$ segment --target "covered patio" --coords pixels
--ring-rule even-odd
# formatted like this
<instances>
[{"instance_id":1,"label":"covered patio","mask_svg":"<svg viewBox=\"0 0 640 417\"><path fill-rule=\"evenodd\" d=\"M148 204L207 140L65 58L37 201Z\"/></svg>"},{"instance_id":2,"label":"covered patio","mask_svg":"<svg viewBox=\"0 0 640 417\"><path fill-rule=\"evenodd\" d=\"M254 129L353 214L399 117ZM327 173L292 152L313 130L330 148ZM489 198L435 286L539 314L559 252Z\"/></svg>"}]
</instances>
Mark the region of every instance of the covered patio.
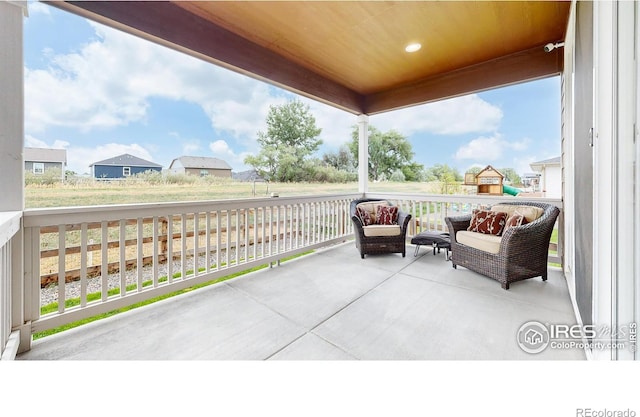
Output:
<instances>
[{"instance_id":1,"label":"covered patio","mask_svg":"<svg viewBox=\"0 0 640 417\"><path fill-rule=\"evenodd\" d=\"M344 358L363 381L356 381L347 373L333 373L329 384L308 386L319 375L308 371L303 378L287 381L306 402L300 405L270 377L257 380L235 375L212 386L173 378L160 387L178 399L173 407L158 397L144 398L140 383L117 400L132 399L140 406L178 413L195 404L208 406L232 397L235 412L257 404L256 412L285 411L292 415L336 413L336 401L352 400L348 414L422 415L434 402L450 415L542 415L561 400L565 414L580 415L637 409L635 386L627 381L638 373L633 364L615 367L621 378L602 367L564 368L537 366L493 380L496 364L471 364L436 375L421 373L415 384L366 372L352 366L360 360L400 359L393 364L399 367L403 359L563 359L637 360L635 331L629 338L633 349L615 344L622 328L635 329L639 318L640 204L637 131L640 103L637 58L640 10L633 1L590 2L573 0L540 2L169 2L53 1L49 4L353 113L359 123L359 195L368 196L368 115L546 77L561 76L562 126L562 237L558 251L562 270L553 271L546 283L533 278L503 291L497 283L424 252L419 258L383 255L360 260L349 238L348 223L338 221L327 241L314 234L329 224L315 213L335 214L324 201L314 202L314 227L305 242L318 253L33 342L32 334L58 322L43 323L37 303L37 239L40 226L56 226L62 232L67 224L120 221L124 229L126 207L105 207L73 213L30 213L24 209L23 172L24 125L22 28L27 2L0 2L0 106L1 165L0 238L0 339L3 357L23 359L24 368L43 359L325 359L323 366L331 369L330 360ZM518 328L526 321L580 325L577 330L606 329L604 349L549 349L537 354L524 354L515 341ZM13 389L2 406L31 405L37 378L20 369L12 374L3 372L0 381ZM104 298L91 312L101 313L170 290L159 286L151 291ZM219 213L240 213L248 202L208 202ZM410 42L422 42L426 55L406 55L404 48ZM212 211L180 207L168 216L187 216ZM117 381L131 382L129 370L115 369ZM518 399L517 407L504 412L504 396ZM94 407L91 415L113 415L112 407ZM193 281L200 282L225 271L207 270ZM272 263L290 253L279 252L263 260ZM61 305L57 313L65 319L75 316ZM181 279L169 285L184 289L190 284ZM335 386L330 395L318 395L318 389ZM212 396L225 382L233 388ZM524 388L530 390L529 401L521 401ZM266 203L257 209L274 212ZM59 369L58 380L70 375ZM152 213L154 222L164 214ZM389 392L402 395L398 402Z\"/></svg>"},{"instance_id":2,"label":"covered patio","mask_svg":"<svg viewBox=\"0 0 640 417\"><path fill-rule=\"evenodd\" d=\"M354 114L359 127L358 196L403 200L404 196L368 192L368 119L370 115L546 77L561 76L563 190L557 255L561 285L550 287L559 293L559 320L608 329L612 343L619 328L637 320L638 263L639 246L637 144L634 140L638 103L636 49L638 9L630 2L228 2L166 2L56 1L49 4ZM54 228L62 237L67 230L80 230L80 255L97 248L89 245L85 230L99 226L104 236L110 228L119 228L123 247L130 222L138 224L137 241L144 242L143 225L150 224L153 240L163 233L163 220L182 222L180 230L168 233L186 237L188 224L217 218L217 231L243 223L235 229L235 246L227 238L226 251L239 250L241 238L264 237L266 224L278 235L302 224L301 241L268 253L260 260L245 258L228 269L232 273L258 262L275 262L310 249L318 250L351 237L349 219L344 217L344 195L333 201L322 195L302 202L292 198L283 205L265 201L211 201L188 205L102 207L37 211L24 209L24 135L22 27L28 8L26 2L2 2L1 31L3 111L0 115L2 190L1 256L0 327L3 357L33 356L32 334L94 314L99 314L225 274L219 258L215 267L189 274L183 261L179 279L164 284L155 272L151 290L144 292L141 277L136 290L121 293L113 298L104 283L98 304L82 298L80 308L65 306L64 296L60 296L57 311L43 317L38 305L40 232ZM404 259L392 268L359 275L357 289L327 301L326 310L290 313L292 287L281 282L283 299L263 300L254 277L287 272L291 268L336 253L340 272L362 267L360 260L341 257L341 247L209 289L214 294L241 294L284 320L294 331L258 356L266 359L294 352L295 346L317 337L354 359L420 356L449 358L443 349L428 350L423 339L405 339L418 346L404 352L387 345L385 353L360 348L396 331L401 336L420 332L395 329L411 316L426 333L446 328L458 330L456 353L484 359L499 350L505 358L515 354L512 333L520 315L507 322L487 307L487 296L511 312L514 301L525 311L534 298L516 299L516 291L478 288L483 278L457 283L450 277L477 275L441 266L412 270L431 258ZM496 334L508 333L503 342L484 340L488 345L474 352L461 337L474 326L436 322L431 308L461 314L449 292L456 291L462 301L474 298L485 302L463 304L489 314L485 324L495 319ZM409 281L426 287L413 292L409 284L407 310L366 310L377 296L383 302ZM338 339L330 330L347 322L361 308L371 318L371 339L366 339L369 326L361 331L362 340L351 339L348 325ZM614 347L584 352L590 359L635 359L636 351ZM409 207L428 214L433 200L446 209L449 196L409 196ZM404 48L410 43L422 43L428 54L412 55ZM540 284L532 280L517 286L525 297ZM330 270L332 289L349 282ZM376 315L397 323L385 333ZM65 286L64 262L59 262L58 284ZM85 327L87 331L119 321L121 317ZM439 343L450 343L452 334L443 330ZM62 335L34 344L36 348L61 339ZM547 298L532 303L546 312ZM104 256L110 242L104 237L100 243ZM181 252L184 259L189 250L183 238ZM159 304L179 303L185 296ZM142 314L142 308L122 317ZM64 334L74 338L80 329ZM304 294L310 283L305 283L299 291ZM263 218L250 216L254 208ZM309 274L311 283L321 278ZM153 252L154 262L163 253ZM629 225L617 219L632 219Z\"/></svg>"},{"instance_id":3,"label":"covered patio","mask_svg":"<svg viewBox=\"0 0 640 417\"><path fill-rule=\"evenodd\" d=\"M514 284L507 292L497 282L462 268L452 269L443 252L434 256L430 248L421 247L417 257L413 257L413 247L409 245L406 259L399 254L371 255L362 260L352 240L279 265L191 292L35 341L31 350L18 356L17 360L576 360L585 359L584 349L549 348L537 354L525 353L517 343L517 331L525 322L558 323L571 325L576 323L566 282L559 269L551 269L548 281L533 279Z\"/></svg>"}]
</instances>

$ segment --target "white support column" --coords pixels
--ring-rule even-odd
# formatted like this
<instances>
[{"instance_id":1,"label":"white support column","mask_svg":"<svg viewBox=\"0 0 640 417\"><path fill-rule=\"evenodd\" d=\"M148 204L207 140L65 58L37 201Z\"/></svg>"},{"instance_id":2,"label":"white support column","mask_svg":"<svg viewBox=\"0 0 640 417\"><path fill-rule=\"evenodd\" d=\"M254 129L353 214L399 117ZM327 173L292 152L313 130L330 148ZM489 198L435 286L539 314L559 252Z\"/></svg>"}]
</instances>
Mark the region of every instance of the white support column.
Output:
<instances>
[{"instance_id":1,"label":"white support column","mask_svg":"<svg viewBox=\"0 0 640 417\"><path fill-rule=\"evenodd\" d=\"M12 2L0 1L0 176L2 180L0 184L0 212L13 211L24 211L24 164L23 159L24 137L24 128L23 45L23 18L26 14L27 2ZM11 310L11 325L14 330L22 329L24 324L24 312L23 308L24 296L23 257L23 232L22 228L11 240L11 256L10 277L0 276L1 280L9 280L11 291L10 300L0 300L2 302L10 301Z\"/></svg>"},{"instance_id":2,"label":"white support column","mask_svg":"<svg viewBox=\"0 0 640 417\"><path fill-rule=\"evenodd\" d=\"M24 185L24 173L23 150L24 146L23 115L24 102L23 95L23 15L26 5L22 6L13 2L0 1L0 8L0 154L0 196L0 211L23 211L24 203L23 191Z\"/></svg>"},{"instance_id":3,"label":"white support column","mask_svg":"<svg viewBox=\"0 0 640 417\"><path fill-rule=\"evenodd\" d=\"M634 36L636 40L636 59L634 63L635 77L636 83L632 91L635 98L635 131L633 131L635 148L634 152L635 158L634 186L635 206L635 212L633 216L635 233L634 239L635 245L635 253L633 257L635 261L634 281L635 285L634 291L635 303L634 310L635 314L634 319L635 323L640 324L640 224L640 186L640 85L640 59L638 55L640 51L640 7L636 7L635 14L635 31ZM640 353L636 352L635 359L640 361Z\"/></svg>"},{"instance_id":4,"label":"white support column","mask_svg":"<svg viewBox=\"0 0 640 417\"><path fill-rule=\"evenodd\" d=\"M368 115L362 114L358 116L359 139L358 158L358 169L359 187L358 191L363 194L368 192L368 140L368 131L369 119Z\"/></svg>"},{"instance_id":5,"label":"white support column","mask_svg":"<svg viewBox=\"0 0 640 417\"><path fill-rule=\"evenodd\" d=\"M595 325L611 328L613 324L613 311L614 294L612 290L614 273L613 264L613 251L614 227L612 206L615 198L612 154L614 131L613 119L614 109L614 64L615 34L614 14L615 4L611 2L593 2L594 28L594 133L593 212L593 321ZM592 358L605 360L613 358L613 350L595 349Z\"/></svg>"},{"instance_id":6,"label":"white support column","mask_svg":"<svg viewBox=\"0 0 640 417\"><path fill-rule=\"evenodd\" d=\"M616 88L617 92L616 115L615 166L616 185L615 220L616 239L615 248L615 299L614 322L618 329L624 329L626 335L630 326L635 320L635 299L638 276L635 274L637 259L634 255L637 242L634 237L634 226L638 221L634 214L634 189L637 185L634 180L635 148L635 128L637 123L634 109L637 91L635 75L637 69L635 35L635 2L619 1L617 5L617 21L618 31L617 49ZM626 346L616 351L616 360L634 360L635 353Z\"/></svg>"},{"instance_id":7,"label":"white support column","mask_svg":"<svg viewBox=\"0 0 640 417\"><path fill-rule=\"evenodd\" d=\"M637 65L635 61L635 3L621 1L617 2L594 2L594 84L596 96L594 102L595 117L594 202L594 260L593 303L594 325L608 327L611 332L611 342L617 342L620 337L628 334L629 326L634 319L634 313L636 290L634 225L637 221L634 216L634 170L635 102L637 91L635 76ZM635 356L626 344L622 349L615 348L593 349L593 358L606 360L631 359Z\"/></svg>"}]
</instances>

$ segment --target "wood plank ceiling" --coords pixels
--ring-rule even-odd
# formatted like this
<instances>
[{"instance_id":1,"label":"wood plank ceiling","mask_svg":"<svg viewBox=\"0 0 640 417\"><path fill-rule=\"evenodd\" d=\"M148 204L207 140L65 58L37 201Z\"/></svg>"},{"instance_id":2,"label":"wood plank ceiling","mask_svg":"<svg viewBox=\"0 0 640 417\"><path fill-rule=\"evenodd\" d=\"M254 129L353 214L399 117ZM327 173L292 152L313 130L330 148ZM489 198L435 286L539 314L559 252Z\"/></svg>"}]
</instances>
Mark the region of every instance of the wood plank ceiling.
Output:
<instances>
[{"instance_id":1,"label":"wood plank ceiling","mask_svg":"<svg viewBox=\"0 0 640 417\"><path fill-rule=\"evenodd\" d=\"M372 114L525 81L556 75L562 71L562 48L546 53L543 48L546 43L563 41L569 14L570 1L402 1L394 2L372 1L181 1L170 2L126 1L53 1L52 5L185 52L217 64L354 113ZM410 42L419 42L423 47L413 54L403 50Z\"/></svg>"}]
</instances>

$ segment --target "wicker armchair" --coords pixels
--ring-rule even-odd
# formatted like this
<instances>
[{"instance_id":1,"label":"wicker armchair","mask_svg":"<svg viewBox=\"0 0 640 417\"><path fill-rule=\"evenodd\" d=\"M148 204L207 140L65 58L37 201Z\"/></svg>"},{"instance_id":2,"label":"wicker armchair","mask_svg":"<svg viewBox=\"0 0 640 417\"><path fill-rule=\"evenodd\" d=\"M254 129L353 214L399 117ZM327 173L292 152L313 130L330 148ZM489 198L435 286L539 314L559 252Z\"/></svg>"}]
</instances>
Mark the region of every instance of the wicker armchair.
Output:
<instances>
[{"instance_id":1,"label":"wicker armchair","mask_svg":"<svg viewBox=\"0 0 640 417\"><path fill-rule=\"evenodd\" d=\"M350 205L350 215L354 225L355 243L360 252L362 260L366 254L395 253L401 253L404 258L406 254L406 236L408 224L412 216L398 209L398 223L401 228L401 234L394 236L365 236L362 222L356 214L356 207L359 203L366 202L384 201L386 200L364 198L352 201Z\"/></svg>"},{"instance_id":2,"label":"wicker armchair","mask_svg":"<svg viewBox=\"0 0 640 417\"><path fill-rule=\"evenodd\" d=\"M555 206L549 204L533 202L505 202L500 205L525 205L538 207L544 210L543 215L531 223L507 229L504 233L500 242L499 253L494 254L470 247L457 242L456 235L458 231L467 229L471 220L471 215L452 217L445 218L449 230L451 242L451 258L454 269L459 265L499 281L504 289L509 289L510 283L534 277L541 276L543 281L547 281L547 270L549 243L553 228L560 210Z\"/></svg>"}]
</instances>

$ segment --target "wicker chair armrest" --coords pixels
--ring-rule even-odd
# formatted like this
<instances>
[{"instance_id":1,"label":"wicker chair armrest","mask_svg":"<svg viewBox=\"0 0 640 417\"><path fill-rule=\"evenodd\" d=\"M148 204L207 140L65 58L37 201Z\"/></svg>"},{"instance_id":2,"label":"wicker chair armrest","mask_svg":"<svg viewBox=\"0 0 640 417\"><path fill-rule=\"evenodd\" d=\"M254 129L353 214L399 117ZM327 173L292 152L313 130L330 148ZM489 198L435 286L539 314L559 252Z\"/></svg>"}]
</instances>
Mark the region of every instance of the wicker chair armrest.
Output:
<instances>
[{"instance_id":1,"label":"wicker chair armrest","mask_svg":"<svg viewBox=\"0 0 640 417\"><path fill-rule=\"evenodd\" d=\"M406 233L409 222L412 216L408 213L399 210L398 215L398 224L402 226L401 227L403 234Z\"/></svg>"},{"instance_id":2,"label":"wicker chair armrest","mask_svg":"<svg viewBox=\"0 0 640 417\"><path fill-rule=\"evenodd\" d=\"M361 220L358 216L354 215L351 218L354 225L355 231L362 236L364 236L364 232L363 225Z\"/></svg>"},{"instance_id":3,"label":"wicker chair armrest","mask_svg":"<svg viewBox=\"0 0 640 417\"><path fill-rule=\"evenodd\" d=\"M461 216L446 217L445 220L448 230L449 235L450 233L450 238L452 242L457 242L456 237L456 233L461 230L467 230L471 222L472 215L463 215Z\"/></svg>"},{"instance_id":4,"label":"wicker chair armrest","mask_svg":"<svg viewBox=\"0 0 640 417\"><path fill-rule=\"evenodd\" d=\"M512 253L514 252L538 250L548 252L549 241L557 216L557 214L552 211L544 214L539 220L527 224L510 228L503 233L500 251L503 252L507 251Z\"/></svg>"}]
</instances>

